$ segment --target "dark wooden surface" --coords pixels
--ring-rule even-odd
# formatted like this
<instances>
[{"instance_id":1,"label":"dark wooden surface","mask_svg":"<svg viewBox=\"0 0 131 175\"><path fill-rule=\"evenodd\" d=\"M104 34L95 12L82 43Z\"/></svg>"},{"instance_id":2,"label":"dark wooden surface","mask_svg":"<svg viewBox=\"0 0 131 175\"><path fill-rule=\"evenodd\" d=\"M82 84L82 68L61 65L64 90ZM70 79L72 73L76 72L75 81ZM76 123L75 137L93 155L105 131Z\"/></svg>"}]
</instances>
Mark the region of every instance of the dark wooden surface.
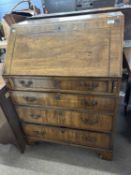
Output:
<instances>
[{"instance_id":1,"label":"dark wooden surface","mask_svg":"<svg viewBox=\"0 0 131 175\"><path fill-rule=\"evenodd\" d=\"M6 86L4 86L0 91L0 104L5 116L6 116L6 118L9 123L14 135L16 139L16 144L21 152L24 152L25 148L25 138L24 140L22 129L21 129L19 120L18 120L16 111L10 97Z\"/></svg>"},{"instance_id":2,"label":"dark wooden surface","mask_svg":"<svg viewBox=\"0 0 131 175\"><path fill-rule=\"evenodd\" d=\"M131 77L131 46L129 47L125 47L124 50L124 54L128 67L129 74Z\"/></svg>"},{"instance_id":3,"label":"dark wooden surface","mask_svg":"<svg viewBox=\"0 0 131 175\"><path fill-rule=\"evenodd\" d=\"M17 146L22 153L24 151L24 147L25 143L22 138L23 138L21 131L18 126L19 125L15 125L19 122L18 121L16 117L15 109L13 103L11 101L10 97L6 96L7 93L8 95L8 90L7 90L5 82L1 76L3 72L3 66L4 66L1 62L0 67L0 114L1 119L0 134L0 143L5 144L13 144ZM20 134L20 139L19 137ZM21 138L21 142L20 140ZM17 121L14 121L15 120Z\"/></svg>"},{"instance_id":4,"label":"dark wooden surface","mask_svg":"<svg viewBox=\"0 0 131 175\"><path fill-rule=\"evenodd\" d=\"M130 46L127 42L126 46L128 46L124 48L124 57L126 64L126 65L128 72L127 84L126 88L125 103L125 110L124 108L125 112L126 115L128 111L131 110L131 44Z\"/></svg>"}]
</instances>

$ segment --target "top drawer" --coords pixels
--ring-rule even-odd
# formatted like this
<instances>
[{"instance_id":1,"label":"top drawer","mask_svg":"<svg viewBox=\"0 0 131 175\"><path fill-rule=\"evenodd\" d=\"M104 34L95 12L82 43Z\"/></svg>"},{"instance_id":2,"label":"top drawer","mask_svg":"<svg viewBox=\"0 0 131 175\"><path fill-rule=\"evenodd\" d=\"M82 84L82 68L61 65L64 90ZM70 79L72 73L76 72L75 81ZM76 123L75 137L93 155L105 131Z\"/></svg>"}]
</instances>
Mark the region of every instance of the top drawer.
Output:
<instances>
[{"instance_id":1,"label":"top drawer","mask_svg":"<svg viewBox=\"0 0 131 175\"><path fill-rule=\"evenodd\" d=\"M102 93L114 93L118 92L119 84L119 83L118 79L114 79L94 78L76 78L58 77L10 77L6 79L7 81L7 86L12 90L29 90L38 91L55 90L82 91L88 91Z\"/></svg>"}]
</instances>

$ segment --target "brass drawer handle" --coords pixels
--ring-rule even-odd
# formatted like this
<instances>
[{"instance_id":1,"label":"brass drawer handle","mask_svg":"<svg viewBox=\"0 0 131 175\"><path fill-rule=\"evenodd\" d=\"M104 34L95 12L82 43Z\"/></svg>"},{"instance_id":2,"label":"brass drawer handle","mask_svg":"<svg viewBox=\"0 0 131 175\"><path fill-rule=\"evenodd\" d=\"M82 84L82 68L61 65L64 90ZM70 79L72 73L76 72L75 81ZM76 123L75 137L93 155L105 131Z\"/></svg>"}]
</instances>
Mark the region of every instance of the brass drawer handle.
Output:
<instances>
[{"instance_id":1,"label":"brass drawer handle","mask_svg":"<svg viewBox=\"0 0 131 175\"><path fill-rule=\"evenodd\" d=\"M61 110L57 110L56 109L55 114L59 116L63 116L63 111Z\"/></svg>"},{"instance_id":2,"label":"brass drawer handle","mask_svg":"<svg viewBox=\"0 0 131 175\"><path fill-rule=\"evenodd\" d=\"M42 135L42 132L37 130L38 131L35 130L32 132L38 135Z\"/></svg>"},{"instance_id":3,"label":"brass drawer handle","mask_svg":"<svg viewBox=\"0 0 131 175\"><path fill-rule=\"evenodd\" d=\"M55 88L58 88L56 89L60 88L60 80L54 80L54 84Z\"/></svg>"},{"instance_id":4,"label":"brass drawer handle","mask_svg":"<svg viewBox=\"0 0 131 175\"><path fill-rule=\"evenodd\" d=\"M98 86L99 88L99 83L94 82L89 84L89 83L82 81L81 80L80 85L86 87L88 91L89 90L90 91L96 89Z\"/></svg>"},{"instance_id":5,"label":"brass drawer handle","mask_svg":"<svg viewBox=\"0 0 131 175\"><path fill-rule=\"evenodd\" d=\"M37 119L41 117L41 115L37 114L32 114L30 115L33 119Z\"/></svg>"},{"instance_id":6,"label":"brass drawer handle","mask_svg":"<svg viewBox=\"0 0 131 175\"><path fill-rule=\"evenodd\" d=\"M99 121L99 119L97 118L93 119L81 118L81 121L85 124L93 125L98 123Z\"/></svg>"},{"instance_id":7,"label":"brass drawer handle","mask_svg":"<svg viewBox=\"0 0 131 175\"><path fill-rule=\"evenodd\" d=\"M60 100L60 94L56 94L58 95L55 95L55 99L58 100Z\"/></svg>"},{"instance_id":8,"label":"brass drawer handle","mask_svg":"<svg viewBox=\"0 0 131 175\"><path fill-rule=\"evenodd\" d=\"M37 100L35 97L24 97L27 102L33 102Z\"/></svg>"},{"instance_id":9,"label":"brass drawer handle","mask_svg":"<svg viewBox=\"0 0 131 175\"><path fill-rule=\"evenodd\" d=\"M46 135L46 131L42 131L42 135L45 136Z\"/></svg>"},{"instance_id":10,"label":"brass drawer handle","mask_svg":"<svg viewBox=\"0 0 131 175\"><path fill-rule=\"evenodd\" d=\"M65 132L65 130L61 130L61 133L64 134Z\"/></svg>"},{"instance_id":11,"label":"brass drawer handle","mask_svg":"<svg viewBox=\"0 0 131 175\"><path fill-rule=\"evenodd\" d=\"M20 81L20 82L22 86L27 87L27 88L32 87L30 86L34 83L32 81L28 81L26 82L23 80Z\"/></svg>"},{"instance_id":12,"label":"brass drawer handle","mask_svg":"<svg viewBox=\"0 0 131 175\"><path fill-rule=\"evenodd\" d=\"M43 135L43 136L47 133L44 131L34 131L32 132L38 135Z\"/></svg>"},{"instance_id":13,"label":"brass drawer handle","mask_svg":"<svg viewBox=\"0 0 131 175\"><path fill-rule=\"evenodd\" d=\"M89 107L96 106L98 104L96 100L88 100L84 99L86 100L82 100L81 104L82 102L82 105L89 106Z\"/></svg>"},{"instance_id":14,"label":"brass drawer handle","mask_svg":"<svg viewBox=\"0 0 131 175\"><path fill-rule=\"evenodd\" d=\"M88 135L87 136L83 136L83 140L88 141L86 142L96 143L96 137L95 137Z\"/></svg>"}]
</instances>

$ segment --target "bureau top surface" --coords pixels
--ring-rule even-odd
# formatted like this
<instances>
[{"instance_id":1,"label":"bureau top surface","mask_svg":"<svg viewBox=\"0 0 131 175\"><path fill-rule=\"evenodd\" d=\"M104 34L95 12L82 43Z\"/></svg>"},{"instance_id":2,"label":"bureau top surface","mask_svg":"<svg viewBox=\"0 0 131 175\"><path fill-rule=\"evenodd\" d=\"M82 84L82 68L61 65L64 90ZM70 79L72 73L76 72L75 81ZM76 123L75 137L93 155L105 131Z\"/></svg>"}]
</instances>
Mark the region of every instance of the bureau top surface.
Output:
<instances>
[{"instance_id":1,"label":"bureau top surface","mask_svg":"<svg viewBox=\"0 0 131 175\"><path fill-rule=\"evenodd\" d=\"M63 17L59 17L46 19L28 20L13 26L11 30L10 38L8 44L6 59L5 64L4 75L20 75L43 76L69 76L104 77L120 77L121 75L122 56L123 40L123 15L119 11L114 13L108 13L88 15L83 15Z\"/></svg>"}]
</instances>

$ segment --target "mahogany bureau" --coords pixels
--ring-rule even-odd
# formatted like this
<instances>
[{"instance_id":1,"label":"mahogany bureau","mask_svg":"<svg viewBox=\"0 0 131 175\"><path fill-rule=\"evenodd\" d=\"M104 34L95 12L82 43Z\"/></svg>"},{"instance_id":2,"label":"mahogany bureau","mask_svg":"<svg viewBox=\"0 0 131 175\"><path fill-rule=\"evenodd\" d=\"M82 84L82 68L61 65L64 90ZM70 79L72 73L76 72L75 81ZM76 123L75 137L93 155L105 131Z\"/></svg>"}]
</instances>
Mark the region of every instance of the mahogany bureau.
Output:
<instances>
[{"instance_id":1,"label":"mahogany bureau","mask_svg":"<svg viewBox=\"0 0 131 175\"><path fill-rule=\"evenodd\" d=\"M44 141L76 145L94 149L98 152L103 159L111 160L113 148L113 136L115 125L116 114L118 103L121 74L123 38L123 15L119 12L107 13L92 15L59 16L55 17L45 16L38 19L30 19L24 22L12 26L5 64L4 76L13 102L23 129L23 131L26 141L30 144L39 141Z\"/></svg>"}]
</instances>

